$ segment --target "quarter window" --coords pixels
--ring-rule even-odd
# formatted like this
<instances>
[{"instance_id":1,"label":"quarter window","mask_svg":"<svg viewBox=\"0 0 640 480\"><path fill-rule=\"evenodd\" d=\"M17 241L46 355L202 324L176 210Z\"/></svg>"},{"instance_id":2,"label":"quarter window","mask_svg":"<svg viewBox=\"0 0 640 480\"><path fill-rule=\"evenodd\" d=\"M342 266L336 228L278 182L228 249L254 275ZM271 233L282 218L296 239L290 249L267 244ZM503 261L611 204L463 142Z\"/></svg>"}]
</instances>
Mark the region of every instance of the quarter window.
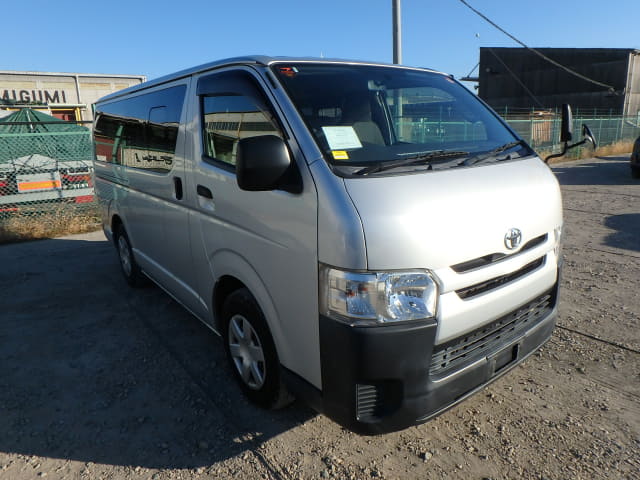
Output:
<instances>
[{"instance_id":1,"label":"quarter window","mask_svg":"<svg viewBox=\"0 0 640 480\"><path fill-rule=\"evenodd\" d=\"M169 172L172 168L176 151L178 129L187 86L181 85L123 100L97 106L96 112L97 118L94 134L96 155L96 159L129 167L144 169L162 173Z\"/></svg>"}]
</instances>

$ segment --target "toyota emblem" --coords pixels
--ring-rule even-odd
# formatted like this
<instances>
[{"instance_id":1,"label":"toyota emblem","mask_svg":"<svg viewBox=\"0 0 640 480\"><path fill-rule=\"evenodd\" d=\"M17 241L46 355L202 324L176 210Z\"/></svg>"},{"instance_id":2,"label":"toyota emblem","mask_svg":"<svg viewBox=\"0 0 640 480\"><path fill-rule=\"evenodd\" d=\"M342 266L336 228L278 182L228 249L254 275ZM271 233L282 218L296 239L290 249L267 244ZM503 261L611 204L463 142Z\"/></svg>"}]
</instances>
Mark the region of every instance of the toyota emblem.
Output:
<instances>
[{"instance_id":1,"label":"toyota emblem","mask_svg":"<svg viewBox=\"0 0 640 480\"><path fill-rule=\"evenodd\" d=\"M522 239L522 235L521 231L517 228L510 228L505 235L504 239L504 243L507 249L511 250L515 249L520 246Z\"/></svg>"}]
</instances>

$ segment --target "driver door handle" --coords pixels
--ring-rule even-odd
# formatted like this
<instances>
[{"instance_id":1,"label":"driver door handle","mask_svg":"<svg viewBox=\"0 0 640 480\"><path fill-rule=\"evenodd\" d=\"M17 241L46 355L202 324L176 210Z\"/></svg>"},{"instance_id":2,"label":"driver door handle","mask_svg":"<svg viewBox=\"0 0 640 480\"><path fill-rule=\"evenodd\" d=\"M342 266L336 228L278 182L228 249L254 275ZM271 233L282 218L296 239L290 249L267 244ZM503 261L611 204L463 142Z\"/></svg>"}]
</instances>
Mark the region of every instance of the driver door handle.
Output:
<instances>
[{"instance_id":1,"label":"driver door handle","mask_svg":"<svg viewBox=\"0 0 640 480\"><path fill-rule=\"evenodd\" d=\"M213 197L212 193L210 189L206 187L201 185L197 185L197 193L198 195L208 199L212 199Z\"/></svg>"}]
</instances>

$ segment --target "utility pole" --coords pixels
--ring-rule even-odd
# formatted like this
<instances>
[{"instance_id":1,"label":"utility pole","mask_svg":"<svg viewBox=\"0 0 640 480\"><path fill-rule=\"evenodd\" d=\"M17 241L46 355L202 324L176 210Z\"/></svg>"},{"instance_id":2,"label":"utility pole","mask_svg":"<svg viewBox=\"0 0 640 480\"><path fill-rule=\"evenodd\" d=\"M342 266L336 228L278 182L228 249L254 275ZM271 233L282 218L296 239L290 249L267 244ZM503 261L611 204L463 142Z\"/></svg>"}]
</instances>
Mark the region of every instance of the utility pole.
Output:
<instances>
[{"instance_id":1,"label":"utility pole","mask_svg":"<svg viewBox=\"0 0 640 480\"><path fill-rule=\"evenodd\" d=\"M401 30L401 0L392 0L393 34L393 64L401 64L402 62Z\"/></svg>"},{"instance_id":2,"label":"utility pole","mask_svg":"<svg viewBox=\"0 0 640 480\"><path fill-rule=\"evenodd\" d=\"M392 0L393 34L393 64L402 64L401 28L401 0ZM403 101L400 89L394 89L393 96L393 103L392 114L394 118L394 122L398 140L402 140L404 137L401 122L403 111Z\"/></svg>"}]
</instances>

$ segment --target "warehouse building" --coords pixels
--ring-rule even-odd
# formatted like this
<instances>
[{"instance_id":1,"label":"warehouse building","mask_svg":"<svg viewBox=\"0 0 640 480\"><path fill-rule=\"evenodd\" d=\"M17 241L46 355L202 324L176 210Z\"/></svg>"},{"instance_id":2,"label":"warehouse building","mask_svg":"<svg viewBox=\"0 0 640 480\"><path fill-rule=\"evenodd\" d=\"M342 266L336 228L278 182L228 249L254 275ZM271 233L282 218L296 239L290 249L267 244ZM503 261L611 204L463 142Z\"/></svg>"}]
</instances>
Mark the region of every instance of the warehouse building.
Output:
<instances>
[{"instance_id":1,"label":"warehouse building","mask_svg":"<svg viewBox=\"0 0 640 480\"><path fill-rule=\"evenodd\" d=\"M504 48L482 47L480 51L479 86L479 96L495 109L501 111L508 109L536 109L557 107L564 103L570 103L575 110L591 111L613 115L638 116L640 110L640 50L617 48L540 48L536 50L561 65L599 83L593 83L571 74L561 67L553 64L527 48Z\"/></svg>"},{"instance_id":2,"label":"warehouse building","mask_svg":"<svg viewBox=\"0 0 640 480\"><path fill-rule=\"evenodd\" d=\"M91 104L101 97L114 92L146 81L146 77L141 75L122 75L71 73L34 72L14 71L0 71L0 116L4 116L18 109L27 108L36 109L53 116L67 121L88 122L93 120Z\"/></svg>"}]
</instances>

